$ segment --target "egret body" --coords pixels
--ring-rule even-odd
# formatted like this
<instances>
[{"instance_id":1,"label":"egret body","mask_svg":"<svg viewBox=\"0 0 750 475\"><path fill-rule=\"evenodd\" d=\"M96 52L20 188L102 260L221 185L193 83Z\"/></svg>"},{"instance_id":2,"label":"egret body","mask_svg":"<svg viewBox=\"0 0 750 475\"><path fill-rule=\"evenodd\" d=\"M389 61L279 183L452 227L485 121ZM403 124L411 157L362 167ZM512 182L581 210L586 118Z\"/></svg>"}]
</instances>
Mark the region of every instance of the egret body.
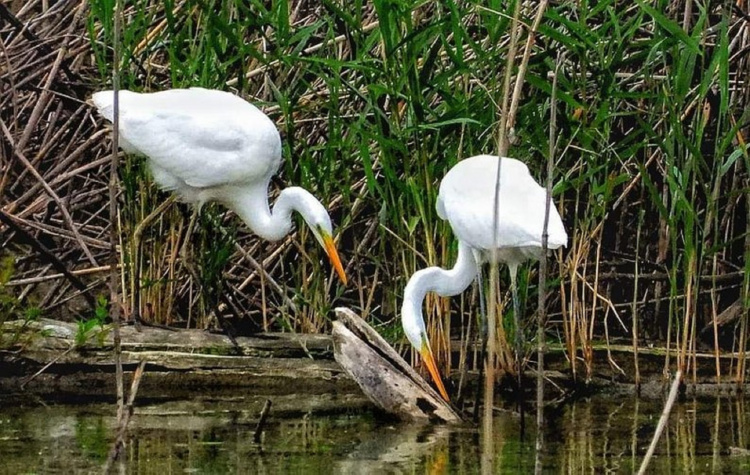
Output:
<instances>
[{"instance_id":1,"label":"egret body","mask_svg":"<svg viewBox=\"0 0 750 475\"><path fill-rule=\"evenodd\" d=\"M194 204L199 208L208 201L219 202L236 213L254 233L267 240L276 241L290 233L293 226L291 215L295 211L300 214L328 255L341 280L346 284L346 277L333 241L331 220L324 206L308 191L300 187L288 187L281 192L272 209L268 202L268 188L272 177L282 163L280 135L273 122L255 106L231 93L200 88L168 90L154 93L140 93L124 90L119 92L119 123L120 145L125 151L145 156L154 179L161 189L175 192L182 201ZM106 119L113 121L113 90L94 93L91 100Z\"/></svg>"},{"instance_id":2,"label":"egret body","mask_svg":"<svg viewBox=\"0 0 750 475\"><path fill-rule=\"evenodd\" d=\"M443 397L449 399L436 366L426 331L422 310L425 293L432 291L442 296L452 296L463 292L478 275L481 265L491 261L494 254L498 263L504 263L509 267L514 303L517 307L516 273L518 266L528 259L538 259L541 255L545 212L546 190L536 182L523 162L512 158L481 155L464 159L452 167L441 182L437 202L437 213L443 219L447 220L458 240L458 257L453 269L447 270L437 267L431 267L414 272L406 285L402 310L402 324L409 341L420 353ZM556 249L567 244L567 235L560 216L551 202L548 225L548 249ZM495 205L497 169L502 160L497 211ZM497 212L497 234L493 236L495 212Z\"/></svg>"}]
</instances>

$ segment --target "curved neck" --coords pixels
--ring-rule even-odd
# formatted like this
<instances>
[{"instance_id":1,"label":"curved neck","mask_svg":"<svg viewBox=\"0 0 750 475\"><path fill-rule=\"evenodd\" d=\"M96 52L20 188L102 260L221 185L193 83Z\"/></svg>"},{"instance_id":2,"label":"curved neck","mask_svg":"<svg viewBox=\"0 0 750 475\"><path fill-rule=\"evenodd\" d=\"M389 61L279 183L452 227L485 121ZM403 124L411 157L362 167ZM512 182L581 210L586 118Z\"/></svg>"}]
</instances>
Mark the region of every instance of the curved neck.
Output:
<instances>
[{"instance_id":1,"label":"curved neck","mask_svg":"<svg viewBox=\"0 0 750 475\"><path fill-rule=\"evenodd\" d=\"M277 241L289 234L293 227L291 216L293 211L300 212L304 217L308 208L307 204L311 199L315 200L309 192L299 187L290 187L283 190L274 204L273 209L269 209L267 186L245 189L232 204L232 208L254 233L264 239L271 241Z\"/></svg>"},{"instance_id":2,"label":"curved neck","mask_svg":"<svg viewBox=\"0 0 750 475\"><path fill-rule=\"evenodd\" d=\"M442 296L452 296L463 292L471 283L477 274L478 268L471 249L467 244L459 241L458 257L453 269L447 270L437 267L430 267L414 273L407 284L404 293L404 300L402 308L402 319L408 336L409 332L406 327L411 325L414 330L420 330L424 333L424 322L422 314L422 306L426 293L432 291Z\"/></svg>"}]
</instances>

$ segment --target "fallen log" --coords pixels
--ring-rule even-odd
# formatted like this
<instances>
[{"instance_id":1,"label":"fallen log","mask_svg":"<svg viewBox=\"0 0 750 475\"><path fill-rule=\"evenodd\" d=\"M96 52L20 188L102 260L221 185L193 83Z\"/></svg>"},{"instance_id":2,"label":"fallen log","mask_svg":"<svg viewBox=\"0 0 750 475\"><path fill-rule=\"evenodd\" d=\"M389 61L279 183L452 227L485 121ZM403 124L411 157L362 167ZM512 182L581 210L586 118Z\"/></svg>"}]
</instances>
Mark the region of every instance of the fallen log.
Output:
<instances>
[{"instance_id":1,"label":"fallen log","mask_svg":"<svg viewBox=\"0 0 750 475\"><path fill-rule=\"evenodd\" d=\"M132 327L122 327L122 361L126 371L133 371L142 360L149 364L139 391L139 397L166 397L245 388L254 394L277 395L304 388L307 395L336 394L360 395L359 389L334 360L332 338L327 335L307 335L287 333L263 334L251 337L237 337L239 347L234 347L226 337L200 330L184 330L172 331L151 327L139 333ZM97 335L82 343L76 341L77 324L41 319L37 322L26 323L24 329L10 322L0 328L8 334L23 332L18 347L0 353L0 394L33 394L67 398L79 396L94 397L108 397L114 393L111 332L104 328L101 337ZM30 376L43 368L39 375L29 380ZM48 368L43 367L54 360Z\"/></svg>"},{"instance_id":2,"label":"fallen log","mask_svg":"<svg viewBox=\"0 0 750 475\"><path fill-rule=\"evenodd\" d=\"M381 409L403 420L416 422L439 421L451 423L461 422L461 417L439 394L420 377L386 341L363 320L349 309L340 307L335 309L337 320L333 322L334 357L341 366L357 383L368 398Z\"/></svg>"}]
</instances>

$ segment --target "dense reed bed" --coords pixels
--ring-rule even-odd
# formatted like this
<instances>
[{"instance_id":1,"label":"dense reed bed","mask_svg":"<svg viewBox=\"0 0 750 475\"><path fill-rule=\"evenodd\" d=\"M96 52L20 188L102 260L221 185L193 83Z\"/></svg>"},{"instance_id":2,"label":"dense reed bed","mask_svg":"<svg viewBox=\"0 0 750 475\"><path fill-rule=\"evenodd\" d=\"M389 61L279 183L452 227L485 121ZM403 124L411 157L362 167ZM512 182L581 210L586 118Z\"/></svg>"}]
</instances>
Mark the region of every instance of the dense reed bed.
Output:
<instances>
[{"instance_id":1,"label":"dense reed bed","mask_svg":"<svg viewBox=\"0 0 750 475\"><path fill-rule=\"evenodd\" d=\"M514 2L374 2L147 0L126 1L121 87L144 91L193 86L229 89L256 103L277 123L283 138L285 165L272 185L272 196L285 184L303 185L329 205L351 285L339 285L304 227L280 243L263 243L218 205L205 208L195 233L186 236L190 210L156 189L139 157L123 156L118 219L110 221L107 199L110 135L87 101L92 91L108 87L112 66L112 0L27 1L3 6L0 28L0 173L2 265L0 276L0 320L46 316L89 318L106 288L109 225L120 228L119 267L124 315L162 324L207 327L218 312L240 330L327 331L333 306L352 306L393 341L402 341L398 310L403 286L412 272L427 265L452 266L457 248L448 226L438 218L434 207L439 180L460 158L498 151L498 129ZM573 375L592 377L597 344L627 344L635 356L644 344L671 348L664 365L695 375L698 352L715 352L715 376L744 381L750 261L748 153L750 9L746 1L696 2L691 0L608 2L523 2L514 75L525 71L524 80L510 94L509 155L524 160L540 180L546 179L552 81L559 57L554 197L571 236L567 249L550 256L547 335L566 352ZM476 329L476 291L449 300L429 298L426 313L438 352L445 356L451 338L464 337ZM535 334L536 271L534 266L522 270L520 281L526 309L524 332L530 356ZM512 310L505 305L500 347L513 330ZM188 273L180 253L183 247L199 275ZM506 302L507 276L502 273L501 300ZM720 353L734 355L728 364L720 362Z\"/></svg>"}]
</instances>

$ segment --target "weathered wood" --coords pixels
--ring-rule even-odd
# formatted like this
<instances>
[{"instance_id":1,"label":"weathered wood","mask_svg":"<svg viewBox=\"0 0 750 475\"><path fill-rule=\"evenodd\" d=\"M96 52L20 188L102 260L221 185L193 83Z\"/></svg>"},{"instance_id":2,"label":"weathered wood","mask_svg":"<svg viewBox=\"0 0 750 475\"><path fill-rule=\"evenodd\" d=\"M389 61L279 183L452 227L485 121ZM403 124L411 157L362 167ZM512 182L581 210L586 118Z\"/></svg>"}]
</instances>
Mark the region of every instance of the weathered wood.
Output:
<instances>
[{"instance_id":1,"label":"weathered wood","mask_svg":"<svg viewBox=\"0 0 750 475\"><path fill-rule=\"evenodd\" d=\"M198 330L168 330L149 327L138 333L133 327L122 327L122 358L127 370L132 370L141 361L148 361L148 370L144 376L139 394L145 397L157 397L225 388L250 388L257 393L277 395L302 391L308 394L358 394L360 390L333 359L333 341L329 335L265 334L254 337L238 337L239 350L226 337ZM0 352L0 393L30 393L60 397L87 396L110 396L114 389L111 334L105 334L100 344L98 337L91 338L85 344L70 350L75 344L76 324L41 319L24 329L31 335L20 351ZM56 362L22 388L21 384L30 375L55 358ZM16 331L10 324L3 331Z\"/></svg>"},{"instance_id":2,"label":"weathered wood","mask_svg":"<svg viewBox=\"0 0 750 475\"><path fill-rule=\"evenodd\" d=\"M357 382L367 397L381 409L404 420L413 421L424 421L437 420L454 423L462 421L457 412L410 367L392 347L363 320L347 308L338 308L335 310L338 320L333 323L334 356L336 360L347 373Z\"/></svg>"},{"instance_id":3,"label":"weathered wood","mask_svg":"<svg viewBox=\"0 0 750 475\"><path fill-rule=\"evenodd\" d=\"M237 356L253 356L263 358L300 358L333 359L333 344L330 336L318 334L266 333L250 337L238 337L239 350L223 335L194 329L182 330L170 330L150 327L139 332L132 326L122 327L123 350L132 352L157 351L170 351L214 355ZM23 331L38 334L23 349L25 356L32 357L36 351L44 353L48 351L65 350L75 343L77 324L45 319L36 322L26 323ZM102 340L93 334L77 351L86 357L100 353L111 353L113 340L111 333L106 328ZM9 322L4 325L3 331L9 332L18 331L21 322ZM48 336L42 337L41 332Z\"/></svg>"}]
</instances>

